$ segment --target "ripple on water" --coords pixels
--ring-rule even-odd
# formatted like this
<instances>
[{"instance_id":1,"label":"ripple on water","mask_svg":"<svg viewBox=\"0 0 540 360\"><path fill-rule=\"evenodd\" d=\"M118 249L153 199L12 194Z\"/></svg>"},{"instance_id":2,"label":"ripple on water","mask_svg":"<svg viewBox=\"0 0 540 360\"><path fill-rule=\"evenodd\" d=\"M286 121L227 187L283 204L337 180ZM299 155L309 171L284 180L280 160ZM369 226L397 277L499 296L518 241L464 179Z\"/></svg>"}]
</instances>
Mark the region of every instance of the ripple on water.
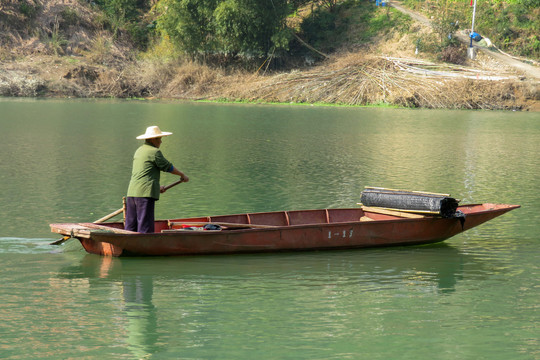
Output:
<instances>
[{"instance_id":1,"label":"ripple on water","mask_svg":"<svg viewBox=\"0 0 540 360\"><path fill-rule=\"evenodd\" d=\"M50 244L50 243L58 239L44 238L30 238L8 237L0 237L0 254L28 254L45 253L49 253L55 250Z\"/></svg>"}]
</instances>

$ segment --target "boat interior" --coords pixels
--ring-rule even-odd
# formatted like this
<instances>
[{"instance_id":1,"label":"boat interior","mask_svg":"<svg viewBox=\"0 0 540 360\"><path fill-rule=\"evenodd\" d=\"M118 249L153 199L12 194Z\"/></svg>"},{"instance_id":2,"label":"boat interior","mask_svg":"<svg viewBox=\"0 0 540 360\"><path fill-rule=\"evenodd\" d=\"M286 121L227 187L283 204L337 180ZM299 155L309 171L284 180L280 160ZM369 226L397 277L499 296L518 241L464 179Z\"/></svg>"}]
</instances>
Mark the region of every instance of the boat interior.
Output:
<instances>
[{"instance_id":1,"label":"boat interior","mask_svg":"<svg viewBox=\"0 0 540 360\"><path fill-rule=\"evenodd\" d=\"M219 226L219 230L228 230L262 228L271 228L289 226L356 222L361 221L392 220L403 218L421 218L423 215L387 210L379 208L358 207L358 208L324 209L268 212L227 215L209 216L163 220L155 220L155 233L191 230L202 230L205 225L213 224ZM80 225L89 229L103 230L110 229L117 233L133 233L124 229L123 221L97 224L85 223ZM63 228L60 223L55 225L59 228Z\"/></svg>"},{"instance_id":2,"label":"boat interior","mask_svg":"<svg viewBox=\"0 0 540 360\"><path fill-rule=\"evenodd\" d=\"M363 208L328 209L306 210L252 213L229 215L209 216L194 218L172 219L165 222L156 222L156 232L162 232L175 231L185 229L193 230L193 227L199 227L209 224L214 224L219 225L224 229L257 228L267 228L289 226L339 223L364 221L385 220L400 218L414 218L425 217L422 215L410 214L394 211L362 207Z\"/></svg>"}]
</instances>

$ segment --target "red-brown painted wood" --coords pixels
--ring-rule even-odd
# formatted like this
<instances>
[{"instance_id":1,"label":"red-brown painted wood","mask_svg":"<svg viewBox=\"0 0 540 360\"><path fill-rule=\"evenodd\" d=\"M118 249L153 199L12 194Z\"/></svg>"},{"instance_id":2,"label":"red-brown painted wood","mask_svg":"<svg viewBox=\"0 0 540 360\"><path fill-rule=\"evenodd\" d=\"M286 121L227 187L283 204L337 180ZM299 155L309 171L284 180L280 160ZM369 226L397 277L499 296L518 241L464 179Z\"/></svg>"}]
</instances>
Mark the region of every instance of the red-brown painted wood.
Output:
<instances>
[{"instance_id":1,"label":"red-brown painted wood","mask_svg":"<svg viewBox=\"0 0 540 360\"><path fill-rule=\"evenodd\" d=\"M491 204L462 205L458 209L467 215L463 227L459 219L430 216L419 218L406 218L366 211L359 208L349 209L332 209L272 212L163 220L156 221L156 233L144 234L123 230L122 223L106 223L98 225L85 223L69 224L51 224L51 231L65 235L69 235L79 239L84 248L90 253L108 256L163 256L205 254L219 254L338 249L434 243L445 240L519 207L519 205ZM267 227L237 229L233 228L216 231L183 230L171 231L169 222L180 223L226 223L268 225Z\"/></svg>"}]
</instances>

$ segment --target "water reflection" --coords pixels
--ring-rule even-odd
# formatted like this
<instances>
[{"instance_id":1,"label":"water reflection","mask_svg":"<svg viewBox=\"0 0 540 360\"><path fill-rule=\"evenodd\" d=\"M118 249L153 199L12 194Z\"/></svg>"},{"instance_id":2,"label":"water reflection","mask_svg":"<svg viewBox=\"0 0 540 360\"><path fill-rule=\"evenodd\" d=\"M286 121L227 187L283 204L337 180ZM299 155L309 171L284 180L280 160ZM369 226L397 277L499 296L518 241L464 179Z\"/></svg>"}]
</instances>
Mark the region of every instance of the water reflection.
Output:
<instances>
[{"instance_id":1,"label":"water reflection","mask_svg":"<svg viewBox=\"0 0 540 360\"><path fill-rule=\"evenodd\" d=\"M383 290L388 282L406 282L411 279L417 279L424 285L434 286L440 290L455 290L455 286L462 277L465 265L467 270L482 273L483 264L481 260L463 253L457 248L444 244L426 246L365 250L300 253L236 255L145 258L113 258L85 255L79 265L64 269L62 273L66 276L97 278L107 278L131 289L124 292L131 299L138 299L147 302L153 297L153 282L148 280L158 276L160 283L170 281L194 281L202 283L215 280L228 281L240 280L258 282L264 281L269 276L287 281L293 279L297 282L314 282L322 285L329 281L355 283L364 290Z\"/></svg>"},{"instance_id":2,"label":"water reflection","mask_svg":"<svg viewBox=\"0 0 540 360\"><path fill-rule=\"evenodd\" d=\"M166 258L113 258L85 255L78 264L63 268L58 276L69 279L86 278L85 286L96 287L94 293L118 303L111 305L119 311L109 316L123 319L121 333L129 351L137 358L144 358L159 351L168 351L159 345L174 342L179 347L192 348L211 347L229 337L237 347L240 339L255 339L282 328L282 323L295 324L293 328L309 337L316 337L321 325L333 336L340 336L354 327L353 323L378 322L389 327L404 301L416 304L418 297L447 296L459 291L465 273L474 277L474 281L489 276L490 269L481 259L465 254L457 248L444 244L425 246L351 251L274 254L259 254L235 256L197 256ZM81 281L73 281L71 286L78 287ZM315 322L320 322L318 329L313 328ZM356 332L369 331L358 327ZM289 333L287 337L293 338L295 334ZM273 334L280 337L286 334Z\"/></svg>"},{"instance_id":3,"label":"water reflection","mask_svg":"<svg viewBox=\"0 0 540 360\"><path fill-rule=\"evenodd\" d=\"M260 287L268 277L300 283L304 282L313 285L325 285L329 282L355 284L364 291L383 290L388 283L393 287L413 281L422 286L431 286L443 292L455 290L455 286L462 277L465 262L469 270L482 268L481 262L464 254L455 247L442 244L423 247L304 253L270 254L259 254L234 256L203 256L160 258L128 258L112 259L87 255L85 259L99 262L99 276L105 276L104 264L113 261L115 270L108 270L108 278L120 277L123 283L132 284L141 284L140 279L158 277L163 281L210 282L216 280L227 282L242 280L245 287L250 281ZM147 281L149 287L153 282ZM147 289L150 294L152 289Z\"/></svg>"},{"instance_id":4,"label":"water reflection","mask_svg":"<svg viewBox=\"0 0 540 360\"><path fill-rule=\"evenodd\" d=\"M157 310L152 301L154 289L153 282L154 274L146 273L139 274L136 267L124 269L123 264L119 259L108 257L101 257L90 255L85 255L79 265L64 268L61 273L63 278L83 278L94 279L89 285L99 287L101 283L95 280L110 280L113 284L121 286L122 298L122 304L119 304L124 314L126 341L127 347L137 360L147 358L156 351L156 344L158 339L157 330Z\"/></svg>"},{"instance_id":5,"label":"water reflection","mask_svg":"<svg viewBox=\"0 0 540 360\"><path fill-rule=\"evenodd\" d=\"M146 357L154 351L157 340L157 316L156 307L152 304L153 286L153 280L151 276L135 276L123 279L122 284L124 303L124 309L128 322L128 337L127 339L128 347L138 359L142 359Z\"/></svg>"}]
</instances>

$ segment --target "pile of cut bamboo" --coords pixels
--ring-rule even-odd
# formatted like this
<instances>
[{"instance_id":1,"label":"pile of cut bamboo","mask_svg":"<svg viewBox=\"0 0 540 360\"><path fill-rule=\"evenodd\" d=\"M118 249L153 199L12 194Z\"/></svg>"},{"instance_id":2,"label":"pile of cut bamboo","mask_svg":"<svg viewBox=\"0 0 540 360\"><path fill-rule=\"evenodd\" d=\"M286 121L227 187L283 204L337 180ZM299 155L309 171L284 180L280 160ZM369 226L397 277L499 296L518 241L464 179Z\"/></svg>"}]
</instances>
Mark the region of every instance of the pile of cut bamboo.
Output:
<instances>
[{"instance_id":1,"label":"pile of cut bamboo","mask_svg":"<svg viewBox=\"0 0 540 360\"><path fill-rule=\"evenodd\" d=\"M514 108L516 91L524 91L515 86L515 81L506 82L504 78L498 77L489 78L487 74L479 74L469 70L452 68L441 71L410 64L395 58L378 58L364 59L355 63L340 67L336 66L319 66L310 71L294 72L268 77L261 76L260 80L231 95L238 100L291 103L322 103L352 105L363 105L380 103L400 106L434 108L487 109L503 109Z\"/></svg>"}]
</instances>

